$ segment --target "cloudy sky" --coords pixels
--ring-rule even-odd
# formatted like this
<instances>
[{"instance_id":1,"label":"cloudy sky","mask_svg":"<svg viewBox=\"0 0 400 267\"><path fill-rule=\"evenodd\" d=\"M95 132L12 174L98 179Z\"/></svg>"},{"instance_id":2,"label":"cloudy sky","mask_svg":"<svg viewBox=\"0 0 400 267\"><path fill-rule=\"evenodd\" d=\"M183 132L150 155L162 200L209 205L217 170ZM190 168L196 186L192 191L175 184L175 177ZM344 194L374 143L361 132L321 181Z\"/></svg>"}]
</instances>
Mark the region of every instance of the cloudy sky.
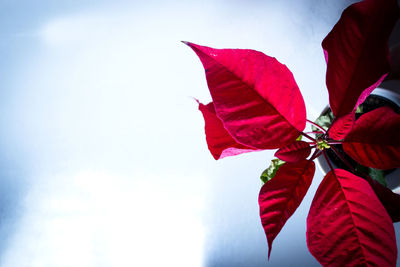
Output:
<instances>
[{"instance_id":1,"label":"cloudy sky","mask_svg":"<svg viewBox=\"0 0 400 267\"><path fill-rule=\"evenodd\" d=\"M341 12L351 1L306 0L296 1L186 1L136 1L114 0L54 1L0 0L0 156L0 267L39 266L293 266L302 263L308 266L319 266L305 246L305 219L315 190L323 175L317 170L312 187L298 211L289 221L275 241L270 261L267 265L267 244L258 214L259 175L267 167L274 151L265 151L214 161L207 149L203 131L204 123L193 96L206 104L210 99L202 66L193 52L179 41L184 40L219 48L252 48L277 58L291 69L305 99L309 119L315 119L328 100L324 81L325 65L320 42L337 20Z\"/></svg>"}]
</instances>

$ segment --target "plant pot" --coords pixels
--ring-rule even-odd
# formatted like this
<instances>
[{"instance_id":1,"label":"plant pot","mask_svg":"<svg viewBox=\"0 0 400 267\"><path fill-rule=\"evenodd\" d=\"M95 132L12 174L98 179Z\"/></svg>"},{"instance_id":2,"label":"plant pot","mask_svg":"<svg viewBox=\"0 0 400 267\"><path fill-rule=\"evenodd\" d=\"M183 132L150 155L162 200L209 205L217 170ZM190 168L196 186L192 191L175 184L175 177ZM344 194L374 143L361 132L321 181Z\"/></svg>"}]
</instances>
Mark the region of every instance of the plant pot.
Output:
<instances>
[{"instance_id":1,"label":"plant pot","mask_svg":"<svg viewBox=\"0 0 400 267\"><path fill-rule=\"evenodd\" d=\"M397 112L400 112L400 90L399 92L400 85L400 81L388 81L383 84L372 92L370 97L373 99L382 99L386 102L387 101L391 107L395 108ZM391 189L395 192L400 194L400 168L391 170L385 171L385 178L387 183L387 187ZM330 168L324 156L317 157L317 165L324 175L330 171ZM334 157L335 157L333 152L329 153L326 154L330 160L332 164L333 168L344 168L336 163ZM330 109L328 105L322 112L321 115L326 114ZM350 161L354 161L351 158Z\"/></svg>"}]
</instances>

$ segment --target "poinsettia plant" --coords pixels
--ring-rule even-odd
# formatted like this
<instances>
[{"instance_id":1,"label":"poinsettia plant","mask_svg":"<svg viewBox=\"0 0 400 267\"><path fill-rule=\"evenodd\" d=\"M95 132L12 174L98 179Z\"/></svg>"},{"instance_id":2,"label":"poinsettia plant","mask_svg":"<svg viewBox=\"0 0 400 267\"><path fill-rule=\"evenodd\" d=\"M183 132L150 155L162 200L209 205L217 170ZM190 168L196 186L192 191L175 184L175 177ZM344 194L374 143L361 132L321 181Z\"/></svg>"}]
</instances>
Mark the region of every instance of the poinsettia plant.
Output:
<instances>
[{"instance_id":1,"label":"poinsettia plant","mask_svg":"<svg viewBox=\"0 0 400 267\"><path fill-rule=\"evenodd\" d=\"M390 71L388 40L393 27L399 18L400 11L396 0L366 0L353 4L345 9L340 19L323 41L322 45L327 65L326 83L329 94L329 101L334 120L327 130L317 123L307 120L304 100L290 70L276 59L257 51L244 49L217 49L186 42L196 53L204 66L208 85L213 101L206 105L198 104L205 120L205 130L208 147L215 160L247 152L269 149L278 149L270 167L262 175L264 183L259 194L261 222L266 234L270 256L272 243L288 219L301 203L312 181L315 170L314 160L320 156L325 157L331 169L322 180L312 202L307 219L307 245L312 255L324 266L395 266L397 258L396 240L393 223L400 220L400 197L364 173L358 173L335 146L341 145L345 153L363 166L380 169L400 168L400 115L388 107L382 107L366 113L356 120L355 115L357 108L378 85L383 81ZM331 148L351 170L334 169L326 153ZM304 132L307 122L316 127L310 132Z\"/></svg>"}]
</instances>

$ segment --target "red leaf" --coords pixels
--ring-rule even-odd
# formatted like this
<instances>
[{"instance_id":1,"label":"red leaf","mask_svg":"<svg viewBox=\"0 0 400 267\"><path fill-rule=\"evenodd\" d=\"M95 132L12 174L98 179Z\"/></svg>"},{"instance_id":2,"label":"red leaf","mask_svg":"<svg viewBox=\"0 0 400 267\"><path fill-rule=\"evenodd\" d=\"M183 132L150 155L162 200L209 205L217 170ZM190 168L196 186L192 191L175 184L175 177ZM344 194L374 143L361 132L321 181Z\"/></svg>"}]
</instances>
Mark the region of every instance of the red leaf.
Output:
<instances>
[{"instance_id":1,"label":"red leaf","mask_svg":"<svg viewBox=\"0 0 400 267\"><path fill-rule=\"evenodd\" d=\"M382 185L378 182L369 177L366 177L366 179L387 211L393 222L399 222L400 220L400 195L393 192L393 191L386 187Z\"/></svg>"},{"instance_id":2,"label":"red leaf","mask_svg":"<svg viewBox=\"0 0 400 267\"><path fill-rule=\"evenodd\" d=\"M370 186L365 180L341 169L337 169L328 173L320 185L313 200L307 220L307 244L312 255L324 266L395 266L397 257L396 240L392 221Z\"/></svg>"},{"instance_id":3,"label":"red leaf","mask_svg":"<svg viewBox=\"0 0 400 267\"><path fill-rule=\"evenodd\" d=\"M260 191L259 198L260 211L261 221L266 235L269 248L268 257L269 259L273 241L280 231L286 222L295 211L300 204L306 193L311 183L315 170L315 165L313 161L304 160L297 163L285 163L277 172L274 178L264 184Z\"/></svg>"},{"instance_id":4,"label":"red leaf","mask_svg":"<svg viewBox=\"0 0 400 267\"><path fill-rule=\"evenodd\" d=\"M257 149L247 147L243 145L236 142L229 134L225 129L220 119L216 115L213 103L212 102L206 105L199 103L199 109L202 113L205 121L205 130L208 147L211 153L216 160L229 156L233 156L238 154L255 151Z\"/></svg>"},{"instance_id":5,"label":"red leaf","mask_svg":"<svg viewBox=\"0 0 400 267\"><path fill-rule=\"evenodd\" d=\"M328 131L329 136L335 140L341 140L345 138L351 130L353 126L355 121L355 117L354 112L352 112L344 116L338 118L334 120Z\"/></svg>"},{"instance_id":6,"label":"red leaf","mask_svg":"<svg viewBox=\"0 0 400 267\"><path fill-rule=\"evenodd\" d=\"M215 49L190 43L186 43L197 53L205 69L208 85L218 117L222 120L225 128L236 141L247 146L262 149L272 149L281 147L294 141L305 127L306 115L304 101L292 74L285 65L281 64L276 59L253 50L235 49Z\"/></svg>"},{"instance_id":7,"label":"red leaf","mask_svg":"<svg viewBox=\"0 0 400 267\"><path fill-rule=\"evenodd\" d=\"M286 146L281 148L275 153L275 157L287 162L297 162L305 159L310 155L311 151L311 149L310 145L306 142L302 141L296 141Z\"/></svg>"},{"instance_id":8,"label":"red leaf","mask_svg":"<svg viewBox=\"0 0 400 267\"><path fill-rule=\"evenodd\" d=\"M366 0L354 4L347 8L342 14L340 19L329 34L325 38L322 43L327 64L326 83L329 91L330 103L333 113L337 117L341 117L349 113L365 100L372 90L376 88L386 76L390 70L388 40L390 34L399 16L399 10L396 0Z\"/></svg>"},{"instance_id":9,"label":"red leaf","mask_svg":"<svg viewBox=\"0 0 400 267\"><path fill-rule=\"evenodd\" d=\"M352 130L345 139L343 143L343 148L346 153L359 163L365 166L381 169L388 169L400 167L400 115L396 113L389 107L381 107L363 115L356 121Z\"/></svg>"}]
</instances>

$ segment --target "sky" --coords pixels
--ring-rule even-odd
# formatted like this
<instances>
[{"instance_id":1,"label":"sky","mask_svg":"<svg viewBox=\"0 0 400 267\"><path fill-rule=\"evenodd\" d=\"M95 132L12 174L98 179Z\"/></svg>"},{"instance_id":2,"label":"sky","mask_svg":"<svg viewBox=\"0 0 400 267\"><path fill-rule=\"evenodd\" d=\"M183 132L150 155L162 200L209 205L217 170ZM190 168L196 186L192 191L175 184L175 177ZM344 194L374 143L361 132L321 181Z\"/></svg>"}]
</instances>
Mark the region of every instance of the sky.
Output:
<instances>
[{"instance_id":1,"label":"sky","mask_svg":"<svg viewBox=\"0 0 400 267\"><path fill-rule=\"evenodd\" d=\"M0 260L0 267L31 266L256 266L319 266L306 247L305 234L307 213L314 193L323 175L317 168L313 183L301 206L288 222L274 242L271 258L267 263L267 242L260 222L257 199L261 184L259 176L268 165L275 151L263 151L215 161L207 150L204 133L204 123L193 97L206 104L210 99L203 68L195 53L179 41L183 40L219 48L251 48L275 57L292 71L306 102L308 119L315 119L329 101L324 81L326 68L320 43L340 16L341 12L351 1L306 0L258 1L205 1L201 2L101 0L67 1L18 1L0 0L0 128Z\"/></svg>"}]
</instances>

